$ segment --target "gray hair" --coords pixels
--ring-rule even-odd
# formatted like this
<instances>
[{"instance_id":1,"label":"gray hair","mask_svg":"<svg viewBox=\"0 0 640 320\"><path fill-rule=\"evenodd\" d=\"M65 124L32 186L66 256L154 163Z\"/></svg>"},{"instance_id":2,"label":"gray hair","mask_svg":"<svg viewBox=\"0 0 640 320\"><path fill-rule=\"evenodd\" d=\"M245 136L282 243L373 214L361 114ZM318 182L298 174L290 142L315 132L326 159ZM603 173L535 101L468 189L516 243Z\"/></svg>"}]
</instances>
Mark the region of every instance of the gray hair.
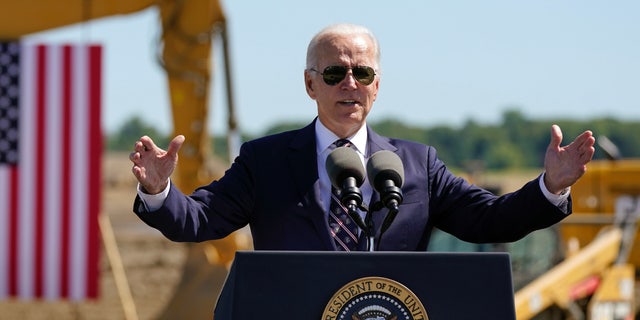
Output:
<instances>
[{"instance_id":1,"label":"gray hair","mask_svg":"<svg viewBox=\"0 0 640 320\"><path fill-rule=\"evenodd\" d=\"M376 66L373 66L378 70L380 67L380 47L377 39L369 29L363 26L353 24L342 23L331 25L323 29L314 36L310 42L307 49L306 66L307 69L317 67L316 64L318 60L318 48L319 44L328 38L336 35L345 36L349 36L364 35L370 38L374 46L374 51Z\"/></svg>"}]
</instances>

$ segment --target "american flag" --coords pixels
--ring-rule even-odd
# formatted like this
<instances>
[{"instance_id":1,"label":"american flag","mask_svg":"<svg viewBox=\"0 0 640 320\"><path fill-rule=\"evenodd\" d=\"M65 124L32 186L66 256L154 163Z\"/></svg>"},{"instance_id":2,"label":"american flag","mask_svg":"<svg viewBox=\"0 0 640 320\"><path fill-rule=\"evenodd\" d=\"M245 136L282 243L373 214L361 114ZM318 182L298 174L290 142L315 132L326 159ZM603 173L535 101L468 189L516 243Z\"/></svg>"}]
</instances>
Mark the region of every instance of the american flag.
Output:
<instances>
[{"instance_id":1,"label":"american flag","mask_svg":"<svg viewBox=\"0 0 640 320\"><path fill-rule=\"evenodd\" d=\"M77 300L98 297L99 239L98 214L100 209L102 138L100 126L102 49L100 45L54 45L22 44L18 42L0 42L0 299L12 298L25 299L64 299Z\"/></svg>"}]
</instances>

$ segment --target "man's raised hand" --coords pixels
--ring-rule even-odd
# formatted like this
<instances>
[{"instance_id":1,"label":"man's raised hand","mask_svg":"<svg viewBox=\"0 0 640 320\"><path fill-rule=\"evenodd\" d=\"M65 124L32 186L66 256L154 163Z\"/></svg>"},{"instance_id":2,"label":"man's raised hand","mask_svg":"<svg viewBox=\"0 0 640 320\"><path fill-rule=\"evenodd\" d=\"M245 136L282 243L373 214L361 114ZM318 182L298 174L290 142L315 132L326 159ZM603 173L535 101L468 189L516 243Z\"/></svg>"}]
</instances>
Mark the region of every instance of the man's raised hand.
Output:
<instances>
[{"instance_id":1,"label":"man's raised hand","mask_svg":"<svg viewBox=\"0 0 640 320\"><path fill-rule=\"evenodd\" d=\"M563 137L561 129L556 125L551 126L551 140L546 152L544 161L545 173L544 183L548 190L553 193L558 194L575 183L586 171L586 164L591 161L595 151L594 145L595 139L591 131L585 131L572 142L568 145L563 147L560 146Z\"/></svg>"},{"instance_id":2,"label":"man's raised hand","mask_svg":"<svg viewBox=\"0 0 640 320\"><path fill-rule=\"evenodd\" d=\"M151 194L156 194L161 192L166 188L169 178L177 166L178 158L178 152L185 140L184 135L178 135L172 139L166 151L156 146L152 139L147 136L141 137L134 145L134 150L129 157L133 163L132 172L140 184L144 192Z\"/></svg>"}]
</instances>

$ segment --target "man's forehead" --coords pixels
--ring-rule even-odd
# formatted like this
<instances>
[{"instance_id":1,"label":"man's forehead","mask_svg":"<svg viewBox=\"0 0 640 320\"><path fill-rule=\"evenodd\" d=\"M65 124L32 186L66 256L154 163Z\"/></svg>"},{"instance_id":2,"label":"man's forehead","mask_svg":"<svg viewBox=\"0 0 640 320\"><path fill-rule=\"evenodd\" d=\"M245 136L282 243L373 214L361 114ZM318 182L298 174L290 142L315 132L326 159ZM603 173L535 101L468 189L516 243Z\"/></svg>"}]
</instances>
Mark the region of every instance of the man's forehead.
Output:
<instances>
[{"instance_id":1,"label":"man's forehead","mask_svg":"<svg viewBox=\"0 0 640 320\"><path fill-rule=\"evenodd\" d=\"M345 35L337 34L324 38L320 43L320 47L329 50L350 50L365 51L373 49L373 44L370 38L365 35L359 34L353 34Z\"/></svg>"},{"instance_id":2,"label":"man's forehead","mask_svg":"<svg viewBox=\"0 0 640 320\"><path fill-rule=\"evenodd\" d=\"M319 58L319 63L359 64L364 63L371 64L375 54L372 43L368 37L361 35L353 35L349 36L335 36L322 42L319 48L320 53Z\"/></svg>"}]
</instances>

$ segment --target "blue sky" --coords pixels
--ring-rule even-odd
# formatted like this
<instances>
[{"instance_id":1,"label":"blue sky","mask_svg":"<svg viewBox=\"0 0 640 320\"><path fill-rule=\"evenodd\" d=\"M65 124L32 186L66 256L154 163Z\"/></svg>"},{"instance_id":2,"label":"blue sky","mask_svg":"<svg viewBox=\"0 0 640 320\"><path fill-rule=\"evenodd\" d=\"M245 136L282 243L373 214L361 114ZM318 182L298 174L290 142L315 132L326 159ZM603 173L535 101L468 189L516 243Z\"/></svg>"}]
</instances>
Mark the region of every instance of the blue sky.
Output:
<instances>
[{"instance_id":1,"label":"blue sky","mask_svg":"<svg viewBox=\"0 0 640 320\"><path fill-rule=\"evenodd\" d=\"M382 75L379 97L369 118L372 122L389 116L416 126L459 125L470 119L485 123L498 123L504 110L516 106L528 117L539 119L575 118L579 120L607 116L640 121L640 1L550 0L528 1L485 0L435 1L400 1L328 0L311 2L291 0L262 1L222 0L229 24L230 48L232 55L232 77L239 124L244 133L260 134L275 122L286 121L309 122L316 114L315 103L306 96L303 80L306 47L311 37L324 26L338 22L350 22L367 26L377 35L382 47ZM132 14L107 18L88 23L31 35L25 38L30 42L98 42L105 46L105 68L103 124L106 132L113 132L126 120L135 115L166 133L171 132L172 124L164 71L155 63L156 43L160 30L155 8ZM226 109L222 70L216 70L214 74L209 124L212 131L223 133L226 129Z\"/></svg>"}]
</instances>

